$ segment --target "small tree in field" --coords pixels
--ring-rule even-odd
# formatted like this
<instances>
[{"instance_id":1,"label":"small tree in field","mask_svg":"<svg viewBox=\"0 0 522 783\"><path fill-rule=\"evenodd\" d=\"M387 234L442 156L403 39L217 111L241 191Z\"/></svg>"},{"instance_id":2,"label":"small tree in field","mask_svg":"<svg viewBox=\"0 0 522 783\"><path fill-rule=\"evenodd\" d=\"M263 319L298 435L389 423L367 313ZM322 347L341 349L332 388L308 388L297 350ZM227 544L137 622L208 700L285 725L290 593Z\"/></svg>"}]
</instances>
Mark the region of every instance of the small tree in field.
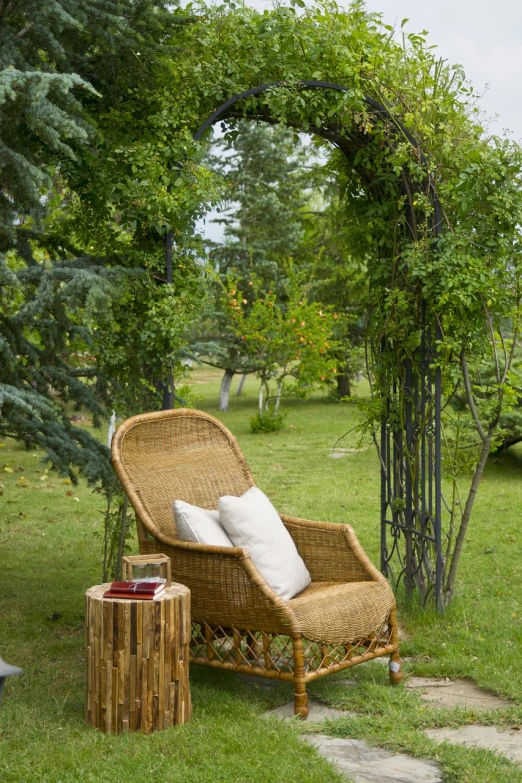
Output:
<instances>
[{"instance_id":1,"label":"small tree in field","mask_svg":"<svg viewBox=\"0 0 522 783\"><path fill-rule=\"evenodd\" d=\"M228 306L230 317L235 326L238 339L244 344L246 353L258 368L257 373L260 379L257 418L261 421L275 416L281 422L281 400L284 394L296 394L307 397L317 384L329 380L336 373L335 344L332 336L337 315L319 304L307 301L308 288L297 275L289 272L288 298L284 305L279 304L275 293L271 291L253 300L252 305L235 284L230 289ZM275 395L270 394L270 380L275 382Z\"/></svg>"}]
</instances>

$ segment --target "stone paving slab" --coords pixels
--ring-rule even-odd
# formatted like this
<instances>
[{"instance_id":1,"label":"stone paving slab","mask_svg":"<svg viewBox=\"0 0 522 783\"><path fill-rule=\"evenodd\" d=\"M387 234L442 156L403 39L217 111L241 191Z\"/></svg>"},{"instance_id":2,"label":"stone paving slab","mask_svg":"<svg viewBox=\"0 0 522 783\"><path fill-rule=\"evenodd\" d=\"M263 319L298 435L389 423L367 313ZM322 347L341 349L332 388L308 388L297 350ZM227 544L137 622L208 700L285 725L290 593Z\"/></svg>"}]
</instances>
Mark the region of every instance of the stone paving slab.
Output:
<instances>
[{"instance_id":1,"label":"stone paving slab","mask_svg":"<svg viewBox=\"0 0 522 783\"><path fill-rule=\"evenodd\" d=\"M377 748L372 747L362 740L354 740L330 737L322 735L303 735L306 741L315 746L320 754L336 766L339 771L346 773L348 778L358 783L442 783L443 779L440 770L435 763L417 759L402 753L396 754Z\"/></svg>"},{"instance_id":2,"label":"stone paving slab","mask_svg":"<svg viewBox=\"0 0 522 783\"><path fill-rule=\"evenodd\" d=\"M512 705L509 701L479 688L472 682L464 680L452 680L448 678L440 678L410 677L406 684L407 689L419 690L421 698L434 707L443 709L457 707L480 710L489 710L504 709Z\"/></svg>"},{"instance_id":3,"label":"stone paving slab","mask_svg":"<svg viewBox=\"0 0 522 783\"><path fill-rule=\"evenodd\" d=\"M347 711L328 706L316 700L309 699L309 716L303 724L320 722L326 719L336 719L348 716L355 714ZM295 718L293 701L265 713L265 717L276 717L285 720L290 720Z\"/></svg>"},{"instance_id":4,"label":"stone paving slab","mask_svg":"<svg viewBox=\"0 0 522 783\"><path fill-rule=\"evenodd\" d=\"M514 729L502 729L492 726L485 726L474 725L453 729L448 728L430 729L425 731L426 735L438 743L445 741L457 744L461 744L483 748L502 754L518 765L522 767L522 731Z\"/></svg>"}]
</instances>

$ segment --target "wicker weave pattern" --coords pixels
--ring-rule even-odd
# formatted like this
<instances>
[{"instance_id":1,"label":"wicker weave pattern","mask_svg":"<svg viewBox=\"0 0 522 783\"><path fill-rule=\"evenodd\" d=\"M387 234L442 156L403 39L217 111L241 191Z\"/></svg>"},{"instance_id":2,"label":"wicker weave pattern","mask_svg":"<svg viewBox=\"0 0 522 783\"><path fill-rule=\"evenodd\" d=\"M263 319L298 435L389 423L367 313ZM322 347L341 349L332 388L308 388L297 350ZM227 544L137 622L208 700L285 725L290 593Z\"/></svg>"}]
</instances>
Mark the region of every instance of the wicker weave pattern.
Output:
<instances>
[{"instance_id":1,"label":"wicker weave pattern","mask_svg":"<svg viewBox=\"0 0 522 783\"><path fill-rule=\"evenodd\" d=\"M138 532L141 553L164 553L172 559L172 579L190 587L193 629L191 649L191 662L238 671L253 671L264 676L294 681L296 714L304 718L308 713L305 682L388 653L400 667L394 596L386 580L370 562L349 525L337 525L281 516L312 576L312 585L289 602L283 600L271 590L252 562L246 549L205 546L178 540L171 509L175 498L213 510L223 494L239 496L256 484L234 437L218 420L200 411L179 410L139 415L121 424L112 441L113 464L139 519ZM390 672L391 681L400 682L402 671Z\"/></svg>"},{"instance_id":2,"label":"wicker weave pattern","mask_svg":"<svg viewBox=\"0 0 522 783\"><path fill-rule=\"evenodd\" d=\"M301 634L309 639L334 645L350 643L357 639L367 637L384 624L395 604L394 595L388 583L383 579L378 581L352 582L342 584L314 582L297 597L289 601L289 606L295 617L297 626Z\"/></svg>"},{"instance_id":3,"label":"wicker weave pattern","mask_svg":"<svg viewBox=\"0 0 522 783\"><path fill-rule=\"evenodd\" d=\"M243 671L269 677L292 681L294 677L294 662L293 645L291 637L263 632L252 632L203 623L193 625L190 649L192 662L198 664ZM369 639L366 635L347 644L330 645L303 638L303 645L305 680L309 682L331 673L333 668L340 670L394 651L390 626L386 621Z\"/></svg>"},{"instance_id":4,"label":"wicker weave pattern","mask_svg":"<svg viewBox=\"0 0 522 783\"><path fill-rule=\"evenodd\" d=\"M282 515L282 519L294 542L301 556L307 565L313 581L347 582L354 581L363 581L369 578L382 578L369 560L348 527L344 525L315 522Z\"/></svg>"},{"instance_id":5,"label":"wicker weave pattern","mask_svg":"<svg viewBox=\"0 0 522 783\"><path fill-rule=\"evenodd\" d=\"M255 484L247 465L238 449L234 449L230 434L223 427L209 426L209 420L191 411L184 411L182 415L172 418L157 417L152 420L138 416L133 418L133 424L127 431L122 445L121 458L130 480L145 509L161 531L167 535L177 537L173 520L172 504L174 499L181 499L207 509L216 509L218 498L224 494L241 495Z\"/></svg>"}]
</instances>

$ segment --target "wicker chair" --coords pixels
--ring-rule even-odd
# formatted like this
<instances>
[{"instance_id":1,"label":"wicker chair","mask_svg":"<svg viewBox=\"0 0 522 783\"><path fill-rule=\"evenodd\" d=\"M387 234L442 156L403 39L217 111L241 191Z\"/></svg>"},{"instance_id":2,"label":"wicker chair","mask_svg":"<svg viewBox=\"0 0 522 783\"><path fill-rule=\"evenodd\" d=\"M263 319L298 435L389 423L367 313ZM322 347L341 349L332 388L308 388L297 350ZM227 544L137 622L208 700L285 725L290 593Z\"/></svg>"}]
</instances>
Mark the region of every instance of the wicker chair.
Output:
<instances>
[{"instance_id":1,"label":"wicker chair","mask_svg":"<svg viewBox=\"0 0 522 783\"><path fill-rule=\"evenodd\" d=\"M136 512L140 553L164 553L171 558L173 579L190 587L192 619L191 663L294 682L294 712L304 719L308 714L307 682L389 653L390 657L390 680L396 684L402 679L394 596L388 582L370 562L349 525L324 523L281 516L310 572L313 583L291 601L283 600L269 587L256 568L246 549L209 546L179 541L173 519L173 500L180 499L207 509L216 509L219 497L226 494L239 496L256 484L235 438L217 419L200 411L181 409L134 416L120 425L112 441L112 458L115 469Z\"/></svg>"}]
</instances>

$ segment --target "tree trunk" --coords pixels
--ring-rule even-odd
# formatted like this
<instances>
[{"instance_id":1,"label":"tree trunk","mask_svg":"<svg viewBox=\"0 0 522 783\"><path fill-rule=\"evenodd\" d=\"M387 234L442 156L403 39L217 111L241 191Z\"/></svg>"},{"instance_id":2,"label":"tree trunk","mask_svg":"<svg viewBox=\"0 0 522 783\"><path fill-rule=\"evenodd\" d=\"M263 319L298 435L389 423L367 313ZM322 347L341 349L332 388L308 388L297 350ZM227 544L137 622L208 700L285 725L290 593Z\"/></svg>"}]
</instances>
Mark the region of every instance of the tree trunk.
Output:
<instances>
[{"instance_id":1,"label":"tree trunk","mask_svg":"<svg viewBox=\"0 0 522 783\"><path fill-rule=\"evenodd\" d=\"M234 370L226 369L223 376L220 389L219 398L219 411L228 411L230 391L232 381L234 374Z\"/></svg>"},{"instance_id":2,"label":"tree trunk","mask_svg":"<svg viewBox=\"0 0 522 783\"><path fill-rule=\"evenodd\" d=\"M174 378L173 365L171 361L169 376L163 383L163 401L162 410L172 410L175 406L175 385Z\"/></svg>"},{"instance_id":3,"label":"tree trunk","mask_svg":"<svg viewBox=\"0 0 522 783\"><path fill-rule=\"evenodd\" d=\"M108 561L109 535L110 515L114 485L114 480L110 486L106 496L106 507L104 523L104 533L103 556L103 568L102 581L103 583L107 582L108 574Z\"/></svg>"},{"instance_id":4,"label":"tree trunk","mask_svg":"<svg viewBox=\"0 0 522 783\"><path fill-rule=\"evenodd\" d=\"M339 399L351 396L351 390L350 377L345 371L344 373L337 374L336 378L337 384L337 392Z\"/></svg>"},{"instance_id":5,"label":"tree trunk","mask_svg":"<svg viewBox=\"0 0 522 783\"><path fill-rule=\"evenodd\" d=\"M464 545L466 533L477 492L487 460L490 451L492 440L491 434L488 435L483 441L483 443L480 457L475 469L469 493L466 502L455 544L455 548L451 557L451 561L448 575L444 587L444 600L448 605L452 597L457 570L460 558Z\"/></svg>"},{"instance_id":6,"label":"tree trunk","mask_svg":"<svg viewBox=\"0 0 522 783\"><path fill-rule=\"evenodd\" d=\"M260 418L264 417L263 416L263 393L264 383L265 382L261 381L260 385L258 401L259 413Z\"/></svg>"},{"instance_id":7,"label":"tree trunk","mask_svg":"<svg viewBox=\"0 0 522 783\"><path fill-rule=\"evenodd\" d=\"M111 449L112 440L115 430L116 414L114 410L113 410L110 418L107 436L107 449Z\"/></svg>"},{"instance_id":8,"label":"tree trunk","mask_svg":"<svg viewBox=\"0 0 522 783\"><path fill-rule=\"evenodd\" d=\"M125 494L124 502L121 514L121 522L120 531L119 544L115 574L115 578L117 581L121 579L122 559L124 552L125 542L127 530L128 497Z\"/></svg>"},{"instance_id":9,"label":"tree trunk","mask_svg":"<svg viewBox=\"0 0 522 783\"><path fill-rule=\"evenodd\" d=\"M283 380L282 379L278 381L275 405L275 413L277 413L279 409L282 391Z\"/></svg>"},{"instance_id":10,"label":"tree trunk","mask_svg":"<svg viewBox=\"0 0 522 783\"><path fill-rule=\"evenodd\" d=\"M243 388L247 375L248 374L244 373L241 376L236 393L236 396L241 396L242 394Z\"/></svg>"}]
</instances>

